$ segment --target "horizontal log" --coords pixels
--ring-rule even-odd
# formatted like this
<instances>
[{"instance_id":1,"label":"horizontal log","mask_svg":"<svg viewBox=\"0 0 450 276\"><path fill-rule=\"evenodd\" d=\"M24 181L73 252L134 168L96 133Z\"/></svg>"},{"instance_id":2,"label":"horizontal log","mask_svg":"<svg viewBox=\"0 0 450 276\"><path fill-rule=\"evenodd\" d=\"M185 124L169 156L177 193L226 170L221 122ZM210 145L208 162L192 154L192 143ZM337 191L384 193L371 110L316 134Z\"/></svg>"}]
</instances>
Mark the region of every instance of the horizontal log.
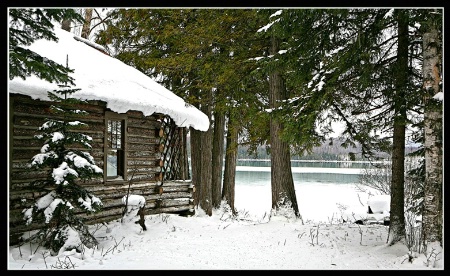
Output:
<instances>
[{"instance_id":1,"label":"horizontal log","mask_svg":"<svg viewBox=\"0 0 450 276\"><path fill-rule=\"evenodd\" d=\"M130 174L126 177L128 178L127 181L132 181L130 180L137 181L141 181L146 180L144 181L152 182L159 181L159 177L156 172L143 173L141 174L138 172L133 174Z\"/></svg>"},{"instance_id":2,"label":"horizontal log","mask_svg":"<svg viewBox=\"0 0 450 276\"><path fill-rule=\"evenodd\" d=\"M16 148L12 148L12 160L16 161L21 160L29 160L37 154L39 154L42 146L38 147L28 147ZM79 150L85 151L89 152L96 162L98 161L96 160L102 160L103 156L103 151L102 151L98 149L92 150L88 150L84 148L79 148Z\"/></svg>"},{"instance_id":3,"label":"horizontal log","mask_svg":"<svg viewBox=\"0 0 450 276\"><path fill-rule=\"evenodd\" d=\"M160 142L160 138L156 137L145 136L139 135L138 136L134 135L127 135L128 143L136 143L155 144L159 144Z\"/></svg>"},{"instance_id":4,"label":"horizontal log","mask_svg":"<svg viewBox=\"0 0 450 276\"><path fill-rule=\"evenodd\" d=\"M127 133L130 135L138 135L150 137L156 137L155 135L155 131L154 129L144 128L138 128L130 126L128 126L127 129Z\"/></svg>"},{"instance_id":5,"label":"horizontal log","mask_svg":"<svg viewBox=\"0 0 450 276\"><path fill-rule=\"evenodd\" d=\"M10 98L13 104L13 109L17 112L21 112L27 114L34 113L29 111L37 110L35 111L46 110L50 105L54 105L54 102L41 100L32 99L30 96L15 94L9 94ZM92 113L96 113L103 114L106 107L106 102L102 101L95 100L91 100L84 103L80 103L70 106L80 110L84 110L91 114ZM40 114L47 114L45 113L37 113Z\"/></svg>"},{"instance_id":6,"label":"horizontal log","mask_svg":"<svg viewBox=\"0 0 450 276\"><path fill-rule=\"evenodd\" d=\"M34 118L43 122L49 118L60 120L65 120L63 119L72 120L78 120L89 124L94 123L99 123L103 122L103 113L98 113L92 112L86 109L83 109L88 113L80 115L74 115L70 114L66 117L56 114L52 113L49 106L44 106L40 108L37 106L32 106L16 105L14 108L14 115L23 118L27 118L32 115ZM28 113L23 111L28 110ZM78 109L83 110L82 108Z\"/></svg>"},{"instance_id":7,"label":"horizontal log","mask_svg":"<svg viewBox=\"0 0 450 276\"><path fill-rule=\"evenodd\" d=\"M39 148L40 148L45 144L43 140L40 140L33 138L29 139L14 139L12 145L14 149ZM84 151L90 151L91 149L83 145L78 143L73 143L75 144L68 144L67 143L66 148L76 149ZM103 141L95 140L89 142L92 148L103 148ZM40 152L39 151L34 153L36 154Z\"/></svg>"},{"instance_id":8,"label":"horizontal log","mask_svg":"<svg viewBox=\"0 0 450 276\"><path fill-rule=\"evenodd\" d=\"M25 171L15 172L14 175L14 179L21 180L22 180L29 179L27 180L33 179L46 178L48 174L47 171L39 170L35 170L37 171L31 170L33 171Z\"/></svg>"},{"instance_id":9,"label":"horizontal log","mask_svg":"<svg viewBox=\"0 0 450 276\"><path fill-rule=\"evenodd\" d=\"M161 206L164 207L170 207L183 206L187 206L191 203L190 202L189 198L178 198L176 199L167 199L163 200Z\"/></svg>"},{"instance_id":10,"label":"horizontal log","mask_svg":"<svg viewBox=\"0 0 450 276\"><path fill-rule=\"evenodd\" d=\"M128 150L131 151L143 151L156 152L155 148L159 146L158 144L142 143L128 143Z\"/></svg>"},{"instance_id":11,"label":"horizontal log","mask_svg":"<svg viewBox=\"0 0 450 276\"><path fill-rule=\"evenodd\" d=\"M16 170L26 170L30 164L29 160L24 161L22 160L17 160L13 161L10 161L11 168L13 171Z\"/></svg>"},{"instance_id":12,"label":"horizontal log","mask_svg":"<svg viewBox=\"0 0 450 276\"><path fill-rule=\"evenodd\" d=\"M10 238L16 236L16 239L25 233L26 233L29 231L36 230L43 226L42 224L35 224L33 223L29 225L26 225L24 221L20 221L12 222L10 221L9 227L10 231ZM17 244L12 241L10 239L10 244Z\"/></svg>"},{"instance_id":13,"label":"horizontal log","mask_svg":"<svg viewBox=\"0 0 450 276\"><path fill-rule=\"evenodd\" d=\"M158 209L154 209L146 210L145 213L146 215L150 215L164 213L176 213L186 211L190 211L188 210L194 209L192 205L181 205L183 206L179 206L163 207Z\"/></svg>"},{"instance_id":14,"label":"horizontal log","mask_svg":"<svg viewBox=\"0 0 450 276\"><path fill-rule=\"evenodd\" d=\"M124 114L126 114L128 119L128 117L137 118L144 118L144 116L142 112L141 111L133 110L129 110Z\"/></svg>"},{"instance_id":15,"label":"horizontal log","mask_svg":"<svg viewBox=\"0 0 450 276\"><path fill-rule=\"evenodd\" d=\"M101 217L98 217L92 218L86 221L86 224L89 225L98 224L107 223L116 220L121 219L122 215L121 213L119 214L113 215Z\"/></svg>"},{"instance_id":16,"label":"horizontal log","mask_svg":"<svg viewBox=\"0 0 450 276\"><path fill-rule=\"evenodd\" d=\"M128 159L127 162L128 166L132 169L136 166L139 168L155 167L159 167L159 160L157 159L152 159L154 160L147 158L143 159Z\"/></svg>"},{"instance_id":17,"label":"horizontal log","mask_svg":"<svg viewBox=\"0 0 450 276\"><path fill-rule=\"evenodd\" d=\"M160 187L157 185L150 185L143 187L130 187L130 194L135 194L142 195L148 201L163 199L180 199L184 200L193 196L188 190L188 188L180 186L176 187L163 187L163 194L159 194L155 187ZM100 189L97 187L86 188L91 192L98 197L99 197L105 206L117 206L122 204L121 200L128 192L128 186L124 186L117 188ZM17 192L11 192L10 195L11 204L10 208L23 208L24 199L28 202L35 200L46 193L40 192L36 192L29 190L24 190Z\"/></svg>"},{"instance_id":18,"label":"horizontal log","mask_svg":"<svg viewBox=\"0 0 450 276\"><path fill-rule=\"evenodd\" d=\"M155 148L152 148L146 151L138 151L128 150L127 152L127 156L128 158L132 158L136 157L138 158L147 157L153 159L155 159L160 158L161 154L158 152L157 152Z\"/></svg>"},{"instance_id":19,"label":"horizontal log","mask_svg":"<svg viewBox=\"0 0 450 276\"><path fill-rule=\"evenodd\" d=\"M157 128L159 129L161 125L160 121L159 123L154 117L138 118L128 117L127 122L128 126L130 126L136 128L156 129Z\"/></svg>"},{"instance_id":20,"label":"horizontal log","mask_svg":"<svg viewBox=\"0 0 450 276\"><path fill-rule=\"evenodd\" d=\"M108 185L108 183L105 184L100 186L87 187L88 190L89 188L89 191L101 191L116 190L121 188L128 189L128 187L129 183L125 182L120 185ZM140 188L144 189L146 188L153 189L155 185L157 185L156 181L141 183L135 183L134 180L130 187L132 189L136 188Z\"/></svg>"},{"instance_id":21,"label":"horizontal log","mask_svg":"<svg viewBox=\"0 0 450 276\"><path fill-rule=\"evenodd\" d=\"M152 174L159 173L161 170L161 168L153 165L136 165L132 162L129 162L128 165L128 174L136 174L134 175L143 174Z\"/></svg>"},{"instance_id":22,"label":"horizontal log","mask_svg":"<svg viewBox=\"0 0 450 276\"><path fill-rule=\"evenodd\" d=\"M25 114L14 112L13 126L18 128L33 129L37 130L50 118L57 120L63 120L64 118L60 116L51 116L51 114L45 115ZM73 131L86 132L90 132L99 131L104 132L105 128L104 119L100 115L96 115L95 118L88 119L90 118L84 116L77 118L68 119L68 121L79 121L85 124L82 128L72 128Z\"/></svg>"},{"instance_id":23,"label":"horizontal log","mask_svg":"<svg viewBox=\"0 0 450 276\"><path fill-rule=\"evenodd\" d=\"M170 186L191 186L192 184L192 180L172 180L168 181L165 181L164 184L165 187Z\"/></svg>"}]
</instances>

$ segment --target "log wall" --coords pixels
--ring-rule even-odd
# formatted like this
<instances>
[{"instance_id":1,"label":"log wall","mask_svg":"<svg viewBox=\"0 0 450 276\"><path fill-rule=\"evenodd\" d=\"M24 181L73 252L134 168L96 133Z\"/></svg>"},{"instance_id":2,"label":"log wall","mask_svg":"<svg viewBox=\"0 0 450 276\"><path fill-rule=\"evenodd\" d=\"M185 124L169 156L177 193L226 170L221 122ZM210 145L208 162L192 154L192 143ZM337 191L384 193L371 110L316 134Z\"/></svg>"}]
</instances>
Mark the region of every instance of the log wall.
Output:
<instances>
[{"instance_id":1,"label":"log wall","mask_svg":"<svg viewBox=\"0 0 450 276\"><path fill-rule=\"evenodd\" d=\"M162 176L160 164L163 148L161 136L161 119L164 114L154 114L150 116L144 116L140 111L127 111L127 143L126 147L127 161L127 181L104 181L103 177L79 183L101 199L104 206L103 210L97 213L88 215L82 214L88 224L107 222L121 218L123 208L122 199L130 188L130 194L143 195L146 199L145 214L174 213L185 215L193 213L193 186L190 180L175 180L167 181L160 187ZM47 171L27 171L27 166L34 155L40 152L41 142L32 138L38 129L50 115L49 108L52 102L35 100L28 96L16 94L10 94L9 157L9 230L10 244L16 244L19 236L27 231L37 229L39 225L26 226L23 217L22 210L41 195L29 189L29 183L34 180L47 178ZM89 104L84 104L78 108L88 111L89 115L80 117L79 121L88 124L88 128L80 131L92 137L92 149L88 150L95 160L97 166L106 170L104 163L104 143L106 103L101 101L90 101Z\"/></svg>"}]
</instances>

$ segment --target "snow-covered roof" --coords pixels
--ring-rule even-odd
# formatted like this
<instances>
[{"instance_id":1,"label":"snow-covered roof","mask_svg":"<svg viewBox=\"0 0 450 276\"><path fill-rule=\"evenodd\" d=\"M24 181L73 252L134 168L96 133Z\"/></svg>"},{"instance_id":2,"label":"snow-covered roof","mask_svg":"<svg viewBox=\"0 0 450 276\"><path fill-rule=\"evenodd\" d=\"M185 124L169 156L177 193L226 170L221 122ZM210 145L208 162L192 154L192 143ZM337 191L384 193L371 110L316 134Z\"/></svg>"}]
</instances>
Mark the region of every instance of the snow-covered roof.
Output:
<instances>
[{"instance_id":1,"label":"snow-covered roof","mask_svg":"<svg viewBox=\"0 0 450 276\"><path fill-rule=\"evenodd\" d=\"M55 27L54 33L59 38L58 42L43 39L35 41L32 45L26 47L42 56L66 66L66 59L68 55L68 66L75 71L71 75L75 80L76 88L82 88L71 96L87 100L101 100L107 102L107 107L118 113L124 113L130 110L142 111L145 116L155 113L160 113L169 115L179 127L192 127L198 130L205 131L209 129L209 120L207 116L195 107L188 104L181 98L143 73L119 60L100 52L98 47L93 47L91 41L88 46L83 40L71 33ZM17 93L31 96L34 99L49 100L47 92L58 89L58 85L40 79L33 75L24 80L18 77L9 81L9 93Z\"/></svg>"}]
</instances>

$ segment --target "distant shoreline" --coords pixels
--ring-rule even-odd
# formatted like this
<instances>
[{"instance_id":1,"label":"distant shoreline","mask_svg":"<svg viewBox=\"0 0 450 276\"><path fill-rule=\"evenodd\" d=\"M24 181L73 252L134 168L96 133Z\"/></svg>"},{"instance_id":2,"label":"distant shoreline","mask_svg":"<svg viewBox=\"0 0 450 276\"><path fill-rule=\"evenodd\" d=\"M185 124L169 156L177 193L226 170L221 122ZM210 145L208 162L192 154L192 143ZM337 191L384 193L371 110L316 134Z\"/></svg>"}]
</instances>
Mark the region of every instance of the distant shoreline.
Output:
<instances>
[{"instance_id":1,"label":"distant shoreline","mask_svg":"<svg viewBox=\"0 0 450 276\"><path fill-rule=\"evenodd\" d=\"M319 173L342 174L362 174L364 173L364 169L354 168L332 168L310 167L291 167L292 173ZM272 168L268 167L264 167L244 166L236 166L236 171L249 171L270 172Z\"/></svg>"},{"instance_id":2,"label":"distant shoreline","mask_svg":"<svg viewBox=\"0 0 450 276\"><path fill-rule=\"evenodd\" d=\"M374 163L380 164L385 163L389 163L391 162L387 160L385 161L365 161L361 160L357 161L335 160L303 160L291 159L291 162L299 162L322 163L367 163L365 164ZM269 162L272 160L268 159L237 159L237 161L264 161Z\"/></svg>"}]
</instances>

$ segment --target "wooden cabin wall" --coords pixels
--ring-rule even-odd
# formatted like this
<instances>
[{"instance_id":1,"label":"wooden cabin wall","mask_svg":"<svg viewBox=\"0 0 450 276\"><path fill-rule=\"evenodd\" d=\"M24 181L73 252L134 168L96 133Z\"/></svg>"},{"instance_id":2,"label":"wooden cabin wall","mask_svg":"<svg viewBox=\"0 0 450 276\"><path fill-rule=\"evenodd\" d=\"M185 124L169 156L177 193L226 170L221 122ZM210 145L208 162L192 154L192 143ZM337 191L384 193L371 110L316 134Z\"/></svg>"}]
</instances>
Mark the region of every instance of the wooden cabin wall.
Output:
<instances>
[{"instance_id":1,"label":"wooden cabin wall","mask_svg":"<svg viewBox=\"0 0 450 276\"><path fill-rule=\"evenodd\" d=\"M127 139L126 151L127 157L127 181L105 181L99 178L81 183L84 187L101 199L104 206L103 210L97 213L88 215L80 213L86 220L87 224L106 222L121 218L124 206L122 200L129 190L130 194L143 195L146 199L145 214L171 213L186 214L192 214L194 207L192 198L194 190L190 180L178 180L164 181L162 188L160 185L162 176L160 162L163 149L161 137L164 133L160 131L162 114L156 114L149 116L144 116L140 111L128 111L127 116L127 127L126 131ZM39 128L50 115L49 107L52 102L35 100L28 96L16 94L10 94L9 163L9 222L10 244L17 244L17 238L27 231L37 229L39 225L26 226L23 217L22 211L25 207L24 202L34 202L40 195L30 190L29 185L32 180L39 179L44 179L48 176L46 171L37 172L27 170L27 166L34 155L40 152L43 143L33 138ZM86 110L90 115L80 117L79 121L88 124L88 128L79 131L92 136L91 149L81 148L89 152L94 158L97 166L104 169L104 144L106 103L101 101L90 101L89 104L84 104L78 109Z\"/></svg>"}]
</instances>

